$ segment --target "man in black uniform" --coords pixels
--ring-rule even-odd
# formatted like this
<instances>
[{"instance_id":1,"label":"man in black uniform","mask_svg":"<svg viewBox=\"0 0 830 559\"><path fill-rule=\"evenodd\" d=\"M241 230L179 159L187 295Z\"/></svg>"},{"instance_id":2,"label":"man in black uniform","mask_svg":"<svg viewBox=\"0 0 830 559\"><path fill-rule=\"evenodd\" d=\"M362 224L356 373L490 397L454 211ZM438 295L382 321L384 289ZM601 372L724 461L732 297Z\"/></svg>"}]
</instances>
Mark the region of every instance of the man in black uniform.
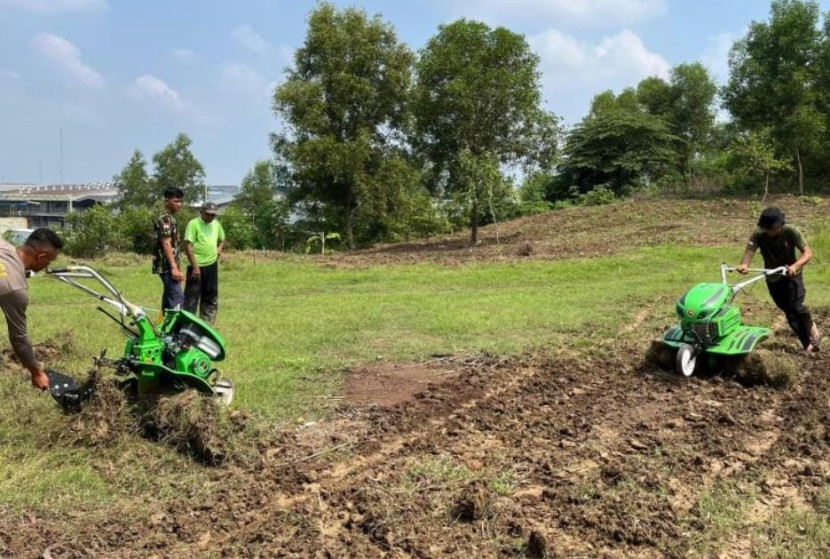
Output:
<instances>
[{"instance_id":1,"label":"man in black uniform","mask_svg":"<svg viewBox=\"0 0 830 559\"><path fill-rule=\"evenodd\" d=\"M812 259L812 251L797 228L786 224L784 211L775 207L770 207L763 211L758 222L758 227L751 236L740 264L737 268L738 273L746 274L756 251L759 247L764 260L764 266L769 269L784 266L789 270L786 276L768 276L767 283L770 294L777 307L785 313L788 323L799 339L804 349L810 353L820 351L821 334L813 321L810 311L803 305L806 293L802 272L802 268ZM796 258L796 248L800 253L800 257Z\"/></svg>"}]
</instances>

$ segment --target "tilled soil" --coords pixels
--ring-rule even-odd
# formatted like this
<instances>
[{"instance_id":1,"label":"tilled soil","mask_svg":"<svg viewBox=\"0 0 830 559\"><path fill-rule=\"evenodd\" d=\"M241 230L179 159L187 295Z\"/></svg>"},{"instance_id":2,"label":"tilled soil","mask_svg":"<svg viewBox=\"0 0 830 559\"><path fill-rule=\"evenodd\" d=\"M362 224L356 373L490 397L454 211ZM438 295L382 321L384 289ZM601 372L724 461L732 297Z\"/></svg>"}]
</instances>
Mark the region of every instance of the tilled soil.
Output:
<instances>
[{"instance_id":1,"label":"tilled soil","mask_svg":"<svg viewBox=\"0 0 830 559\"><path fill-rule=\"evenodd\" d=\"M206 490L167 501L149 501L139 518L80 510L70 518L53 519L31 514L22 517L0 516L0 557L38 557L46 550L53 559L98 557L687 557L705 535L708 519L700 498L726 487L758 492L766 514L787 506L811 507L830 480L830 365L825 358L795 357L801 375L796 385L783 391L719 378L685 380L642 364L635 347L616 347L601 352L609 356L580 359L530 355L509 361L486 356L429 363L424 369L455 370L450 381L431 384L410 399L390 406L345 401L331 419L306 428L285 432L262 450L258 465L205 469ZM719 544L727 555L746 556L748 543L737 533Z\"/></svg>"}]
</instances>

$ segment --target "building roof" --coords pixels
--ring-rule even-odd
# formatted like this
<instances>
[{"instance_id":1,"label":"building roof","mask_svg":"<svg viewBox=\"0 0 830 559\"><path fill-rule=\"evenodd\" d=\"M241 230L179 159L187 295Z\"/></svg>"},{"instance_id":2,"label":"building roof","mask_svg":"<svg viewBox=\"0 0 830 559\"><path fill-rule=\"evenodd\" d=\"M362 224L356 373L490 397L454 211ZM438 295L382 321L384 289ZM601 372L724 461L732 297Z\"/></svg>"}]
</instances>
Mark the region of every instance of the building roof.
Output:
<instances>
[{"instance_id":1,"label":"building roof","mask_svg":"<svg viewBox=\"0 0 830 559\"><path fill-rule=\"evenodd\" d=\"M70 199L74 202L89 200L106 203L114 200L119 194L116 185L111 182L93 182L95 183L71 184L59 184L43 185L0 183L0 201L29 201L33 202L66 201ZM238 192L239 187L234 185L222 185L220 186L207 186L208 200L216 203L221 206L230 203ZM200 206L202 202L197 202L193 207Z\"/></svg>"},{"instance_id":2,"label":"building roof","mask_svg":"<svg viewBox=\"0 0 830 559\"><path fill-rule=\"evenodd\" d=\"M39 185L5 185L0 191L0 200L11 200L39 202L44 201L65 201L70 199L74 202L86 200L92 200L100 202L106 202L111 201L118 196L118 190L112 182L101 182L99 183L71 184Z\"/></svg>"}]
</instances>

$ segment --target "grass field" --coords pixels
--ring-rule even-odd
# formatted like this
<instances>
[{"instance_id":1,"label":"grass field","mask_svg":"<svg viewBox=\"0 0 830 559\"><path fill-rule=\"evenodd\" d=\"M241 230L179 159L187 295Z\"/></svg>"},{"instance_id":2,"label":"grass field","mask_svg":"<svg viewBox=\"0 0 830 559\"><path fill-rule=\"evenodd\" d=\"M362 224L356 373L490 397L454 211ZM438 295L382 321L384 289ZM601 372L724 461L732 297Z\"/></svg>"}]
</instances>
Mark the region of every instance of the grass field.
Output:
<instances>
[{"instance_id":1,"label":"grass field","mask_svg":"<svg viewBox=\"0 0 830 559\"><path fill-rule=\"evenodd\" d=\"M294 258L261 261L255 266L244 255L232 256L221 269L219 329L227 337L229 357L223 371L238 382L238 406L272 419L290 419L294 414L314 415L314 398L329 393L337 386L339 369L375 360L412 360L438 353L465 353L483 351L510 355L529 348L540 348L565 341L574 342L618 335L618 329L645 308L669 325L673 319L673 299L695 281L717 280L720 262L735 261L741 247L704 248L667 246L640 249L614 257L563 261L497 264L381 266L362 269L328 268ZM96 301L64 285L45 279L32 280L32 334L41 340L71 330L80 353L91 357L107 346L116 355L123 345L117 327L95 311ZM130 299L152 307L159 294L160 282L142 265L101 268ZM809 269L809 285L819 285L829 279L827 267L819 265ZM812 289L810 301L821 306L830 303L830 292ZM64 365L79 371L84 364L74 360ZM762 285L750 297L767 298ZM652 304L658 299L666 302L661 307Z\"/></svg>"},{"instance_id":2,"label":"grass field","mask_svg":"<svg viewBox=\"0 0 830 559\"><path fill-rule=\"evenodd\" d=\"M515 260L490 262L340 265L339 261L288 256L266 258L243 254L228 255L220 268L220 302L217 326L229 343L224 372L235 380L238 394L233 407L250 413L262 424L284 424L324 417L346 368L376 361L416 361L432 355L486 352L504 356L559 347L589 348L600 339L653 337L673 322L673 300L695 281L717 280L720 262L738 263L743 247L738 243L704 246L658 244L623 248L613 255L553 260ZM0 507L10 510L70 511L79 505L105 511L109 503L133 502L138 508L149 493L156 499L174 498L179 492L198 493L202 467L162 446L131 437L104 449L62 445L58 410L47 395L34 393L23 376L8 370L0 378L0 396L5 403L0 416ZM30 326L35 342L71 332L75 351L48 365L80 376L103 347L116 357L124 344L116 326L95 310L95 301L78 291L42 277L30 280ZM157 308L161 285L144 260L128 257L93 262L131 301ZM806 273L810 306L830 308L830 230L820 208L810 218L811 243L818 255ZM750 319L764 323L775 315L762 284L745 297ZM826 522L783 515L781 527L809 525L821 538L828 534ZM781 530L771 529L763 535L773 545L781 545Z\"/></svg>"}]
</instances>

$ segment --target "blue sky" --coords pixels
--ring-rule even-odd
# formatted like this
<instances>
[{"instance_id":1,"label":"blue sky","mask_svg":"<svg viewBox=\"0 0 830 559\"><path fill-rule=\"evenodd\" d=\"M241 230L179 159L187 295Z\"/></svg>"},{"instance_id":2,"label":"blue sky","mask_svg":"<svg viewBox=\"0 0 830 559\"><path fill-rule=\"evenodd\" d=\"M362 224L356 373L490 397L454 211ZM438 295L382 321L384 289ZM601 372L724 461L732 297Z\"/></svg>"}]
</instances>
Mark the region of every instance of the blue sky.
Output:
<instances>
[{"instance_id":1,"label":"blue sky","mask_svg":"<svg viewBox=\"0 0 830 559\"><path fill-rule=\"evenodd\" d=\"M205 166L208 184L237 184L256 160L269 156L268 133L277 128L270 101L271 93L305 34L305 18L315 1L299 0L0 0L0 182L56 182L60 180L59 130L63 129L63 178L68 182L108 180L125 165L135 147L149 158L182 131L194 140L193 151ZM665 75L673 64L701 59L719 78L725 78L727 50L734 39L743 35L750 21L768 18L769 2L760 0L368 0L361 2L334 2L339 5L358 5L392 23L402 40L418 51L441 24L463 17L504 25L524 34L541 58L546 105L571 125L581 120L594 94L608 88L618 90L650 75ZM822 0L822 10L830 9L830 0Z\"/></svg>"}]
</instances>

